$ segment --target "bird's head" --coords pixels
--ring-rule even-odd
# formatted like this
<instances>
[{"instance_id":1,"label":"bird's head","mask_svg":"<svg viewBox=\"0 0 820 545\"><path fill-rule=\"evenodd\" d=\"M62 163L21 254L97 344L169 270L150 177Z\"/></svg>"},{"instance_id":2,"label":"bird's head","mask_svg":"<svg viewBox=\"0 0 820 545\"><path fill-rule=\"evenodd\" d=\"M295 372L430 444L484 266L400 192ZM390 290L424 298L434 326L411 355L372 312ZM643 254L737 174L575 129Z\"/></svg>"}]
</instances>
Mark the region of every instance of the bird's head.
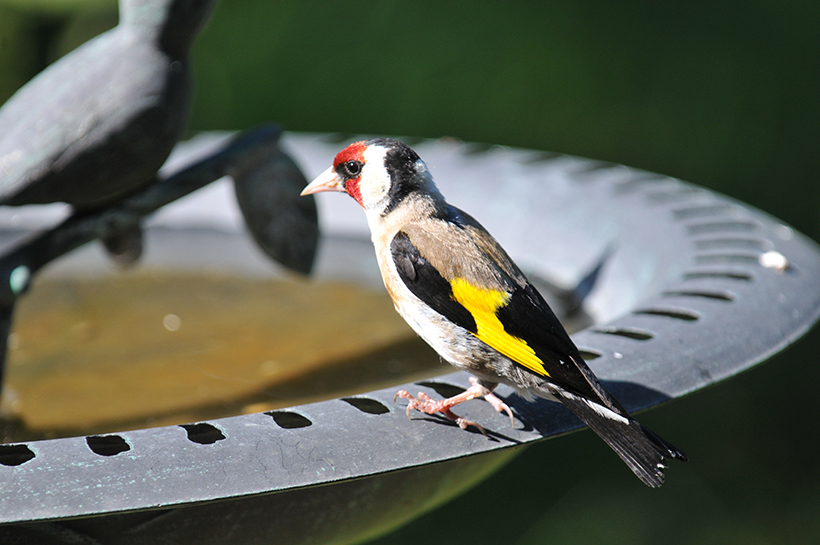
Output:
<instances>
[{"instance_id":1,"label":"bird's head","mask_svg":"<svg viewBox=\"0 0 820 545\"><path fill-rule=\"evenodd\" d=\"M302 195L328 191L345 192L356 200L368 214L385 215L411 196L423 196L439 200L441 196L434 184L426 165L414 150L399 141L385 138L378 138L351 144L336 156L331 167L321 174L302 191Z\"/></svg>"},{"instance_id":2,"label":"bird's head","mask_svg":"<svg viewBox=\"0 0 820 545\"><path fill-rule=\"evenodd\" d=\"M120 20L122 25L137 31L143 39L156 39L161 50L175 59L185 58L194 40L207 21L217 2L216 0L120 0Z\"/></svg>"}]
</instances>

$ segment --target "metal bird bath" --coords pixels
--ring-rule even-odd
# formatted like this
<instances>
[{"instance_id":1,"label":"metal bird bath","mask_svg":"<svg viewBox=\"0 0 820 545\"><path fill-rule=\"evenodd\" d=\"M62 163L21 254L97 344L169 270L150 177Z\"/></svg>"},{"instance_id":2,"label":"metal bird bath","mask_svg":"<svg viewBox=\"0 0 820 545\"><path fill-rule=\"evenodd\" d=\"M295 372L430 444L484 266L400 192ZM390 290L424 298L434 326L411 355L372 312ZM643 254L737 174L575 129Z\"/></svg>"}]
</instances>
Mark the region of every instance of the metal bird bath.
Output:
<instances>
[{"instance_id":1,"label":"metal bird bath","mask_svg":"<svg viewBox=\"0 0 820 545\"><path fill-rule=\"evenodd\" d=\"M380 534L464 490L499 467L522 444L569 432L581 425L566 409L550 402L525 403L503 387L496 392L510 404L517 418L514 429L486 403L477 400L461 406L462 415L485 426L490 437L462 431L440 418L416 416L411 423L392 396L398 388L443 393L468 386L468 374L454 373L420 382L278 410L160 428L0 445L0 540L4 543L141 543L149 540L256 543L346 543ZM641 409L690 393L768 359L805 333L820 315L820 253L813 242L772 217L726 197L680 181L623 166L558 155L442 140L410 142L430 166L447 200L478 217L537 284L545 279L571 287L599 264L597 280L582 308L593 324L573 336L595 372L630 411ZM169 208L146 229L150 251L142 267L216 267L246 275L273 274L245 236L235 213L213 187ZM323 237L315 275L375 286L381 284L363 215L351 199L318 197ZM324 169L349 139L287 133L282 142L310 177ZM84 249L82 255L54 267L53 273L89 265L96 257ZM180 252L175 243L189 239L203 252ZM426 498L408 506L407 498Z\"/></svg>"}]
</instances>

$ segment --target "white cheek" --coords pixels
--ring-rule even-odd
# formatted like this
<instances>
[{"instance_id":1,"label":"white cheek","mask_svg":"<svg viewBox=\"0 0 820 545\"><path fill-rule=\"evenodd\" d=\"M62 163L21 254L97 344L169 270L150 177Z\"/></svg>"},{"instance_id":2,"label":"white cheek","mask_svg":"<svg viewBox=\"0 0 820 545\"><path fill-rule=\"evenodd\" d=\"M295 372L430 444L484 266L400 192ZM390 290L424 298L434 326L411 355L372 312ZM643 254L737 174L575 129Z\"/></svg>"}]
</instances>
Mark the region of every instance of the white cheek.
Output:
<instances>
[{"instance_id":1,"label":"white cheek","mask_svg":"<svg viewBox=\"0 0 820 545\"><path fill-rule=\"evenodd\" d=\"M385 179L385 176L381 176L379 171L366 169L361 178L360 187L363 203L366 208L370 208L380 203L386 198L390 182L389 178Z\"/></svg>"},{"instance_id":2,"label":"white cheek","mask_svg":"<svg viewBox=\"0 0 820 545\"><path fill-rule=\"evenodd\" d=\"M365 209L369 210L378 208L381 209L385 206L391 182L388 174L384 167L385 157L387 150L377 146L373 146L366 149L364 153L365 166L362 173L360 184L360 191L362 198L362 203Z\"/></svg>"}]
</instances>

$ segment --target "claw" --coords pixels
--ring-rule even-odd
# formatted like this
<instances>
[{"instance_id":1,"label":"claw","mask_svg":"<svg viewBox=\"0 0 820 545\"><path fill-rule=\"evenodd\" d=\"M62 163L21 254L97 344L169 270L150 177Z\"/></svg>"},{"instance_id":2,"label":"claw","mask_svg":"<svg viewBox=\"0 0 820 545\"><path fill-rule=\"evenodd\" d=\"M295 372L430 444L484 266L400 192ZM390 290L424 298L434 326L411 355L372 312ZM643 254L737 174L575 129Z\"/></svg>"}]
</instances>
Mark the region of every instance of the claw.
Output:
<instances>
[{"instance_id":1,"label":"claw","mask_svg":"<svg viewBox=\"0 0 820 545\"><path fill-rule=\"evenodd\" d=\"M486 401L490 403L493 408L498 412L505 412L510 418L512 428L515 428L515 420L512 412L509 406L494 394L491 391L483 396ZM478 383L478 379L474 377L470 377L470 381L473 387L477 389L482 387Z\"/></svg>"},{"instance_id":2,"label":"claw","mask_svg":"<svg viewBox=\"0 0 820 545\"><path fill-rule=\"evenodd\" d=\"M411 410L417 410L426 414L440 413L447 418L453 421L462 429L466 429L471 426L479 430L483 435L487 436L485 429L477 423L454 414L450 409L457 404L478 397L483 397L499 412L506 412L510 417L511 423L514 428L514 418L512 412L508 406L484 386L478 384L477 379L471 377L472 386L461 394L439 401L435 401L423 392L419 392L417 398L405 390L398 391L394 396L394 402L399 398L409 400L406 409L406 413L409 419Z\"/></svg>"},{"instance_id":3,"label":"claw","mask_svg":"<svg viewBox=\"0 0 820 545\"><path fill-rule=\"evenodd\" d=\"M440 411L443 414L449 419L455 422L462 430L466 430L468 426L472 426L479 430L485 437L489 437L488 436L485 430L482 426L475 422L458 416L453 413L448 409L444 409L446 410Z\"/></svg>"},{"instance_id":4,"label":"claw","mask_svg":"<svg viewBox=\"0 0 820 545\"><path fill-rule=\"evenodd\" d=\"M491 393L484 396L485 400L489 402L497 412L504 412L510 417L511 427L515 429L515 420L512 412L509 406L495 395Z\"/></svg>"},{"instance_id":5,"label":"claw","mask_svg":"<svg viewBox=\"0 0 820 545\"><path fill-rule=\"evenodd\" d=\"M394 396L393 400L395 404L396 398L406 399L410 401L406 408L406 414L409 420L411 419L410 412L415 406L417 400L410 393L405 390L399 390Z\"/></svg>"}]
</instances>

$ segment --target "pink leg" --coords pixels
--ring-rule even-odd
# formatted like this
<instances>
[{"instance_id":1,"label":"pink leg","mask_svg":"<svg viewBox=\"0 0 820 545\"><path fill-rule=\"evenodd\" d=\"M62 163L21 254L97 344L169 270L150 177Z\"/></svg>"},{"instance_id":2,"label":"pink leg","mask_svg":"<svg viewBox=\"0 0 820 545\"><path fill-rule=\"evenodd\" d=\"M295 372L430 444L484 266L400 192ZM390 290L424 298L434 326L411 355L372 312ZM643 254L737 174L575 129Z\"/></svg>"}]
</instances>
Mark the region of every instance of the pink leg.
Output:
<instances>
[{"instance_id":1,"label":"pink leg","mask_svg":"<svg viewBox=\"0 0 820 545\"><path fill-rule=\"evenodd\" d=\"M515 428L515 421L511 410L508 405L490 391L483 395L485 400L491 404L496 411L501 412L505 412L510 417L511 423L511 427ZM478 384L478 380L474 377L470 377L470 381L473 386L472 387L482 388ZM484 390L488 390L485 387Z\"/></svg>"},{"instance_id":2,"label":"pink leg","mask_svg":"<svg viewBox=\"0 0 820 545\"><path fill-rule=\"evenodd\" d=\"M407 414L409 418L411 410L417 410L426 414L434 414L439 412L449 419L457 423L461 429L465 429L469 426L473 426L486 435L485 429L478 424L458 416L452 412L451 408L460 403L480 397L484 397L499 412L505 411L510 417L512 425L514 426L514 419L510 408L487 388L479 384L476 378L470 377L472 386L460 394L443 400L435 401L421 391L416 398L403 389L395 394L394 399L399 398L408 399Z\"/></svg>"}]
</instances>

